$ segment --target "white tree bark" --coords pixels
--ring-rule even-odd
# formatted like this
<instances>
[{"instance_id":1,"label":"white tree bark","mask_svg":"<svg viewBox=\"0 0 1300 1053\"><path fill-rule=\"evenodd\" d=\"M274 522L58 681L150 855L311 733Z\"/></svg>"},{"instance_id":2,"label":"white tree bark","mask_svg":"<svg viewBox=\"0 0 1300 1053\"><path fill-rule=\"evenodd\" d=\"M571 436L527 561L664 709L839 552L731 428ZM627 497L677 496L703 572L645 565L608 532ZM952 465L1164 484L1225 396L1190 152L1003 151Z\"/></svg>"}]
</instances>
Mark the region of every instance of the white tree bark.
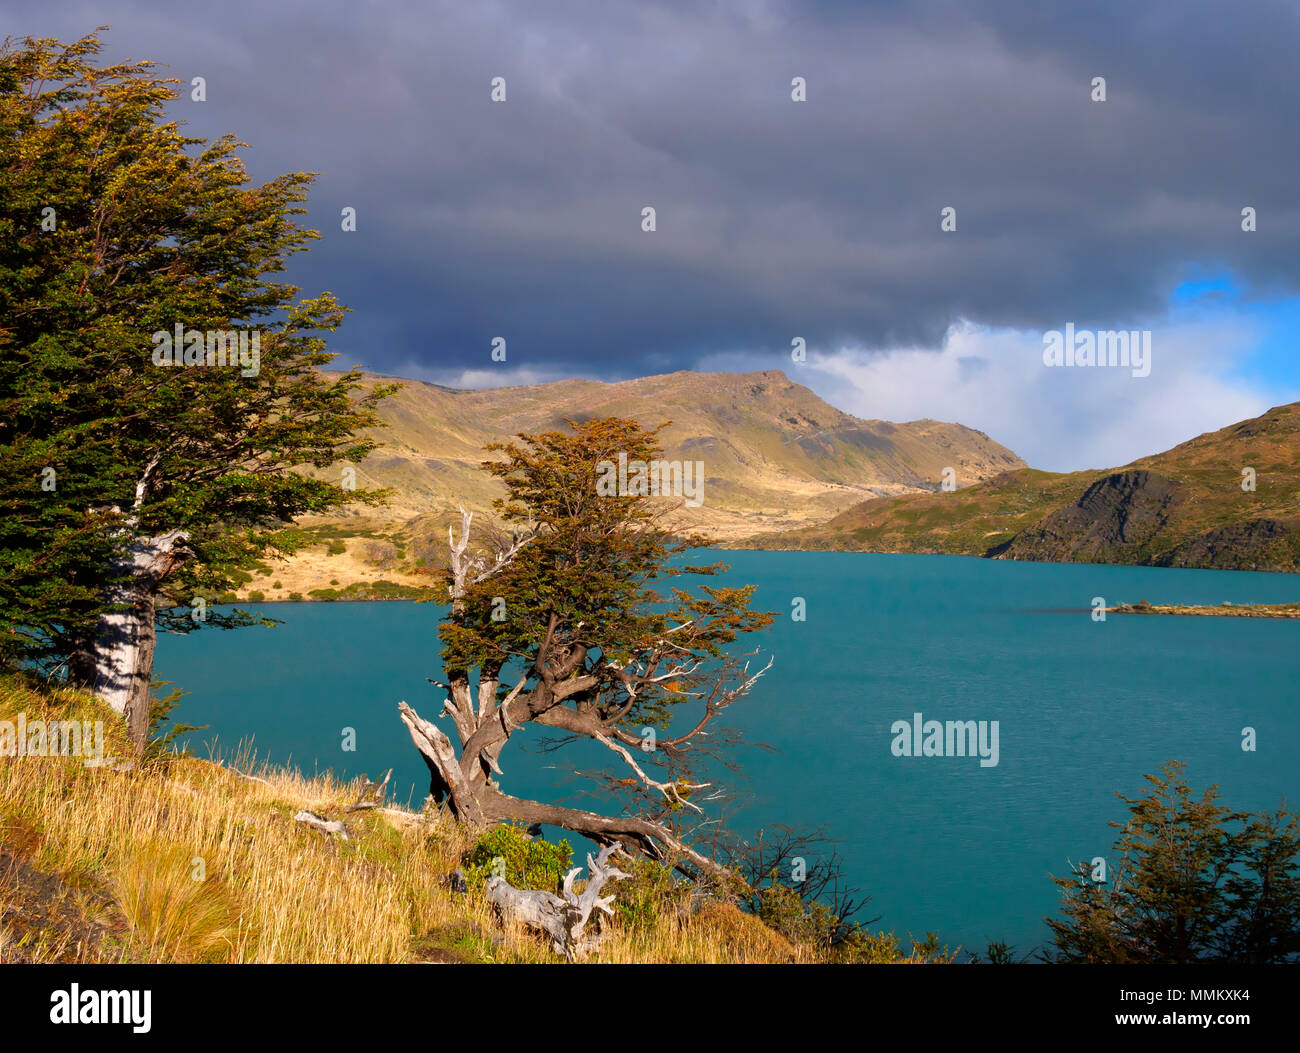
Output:
<instances>
[{"instance_id":1,"label":"white tree bark","mask_svg":"<svg viewBox=\"0 0 1300 1053\"><path fill-rule=\"evenodd\" d=\"M178 529L154 537L139 533L141 514L161 458L156 454L146 465L136 485L132 507L119 530L127 545L114 565L108 569L111 582L105 593L106 602L117 609L99 615L94 638L77 661L77 674L86 686L126 718L129 734L138 753L144 749L148 734L156 630L155 623L155 599L162 582L185 560L193 555L187 545L188 533Z\"/></svg>"},{"instance_id":2,"label":"white tree bark","mask_svg":"<svg viewBox=\"0 0 1300 1053\"><path fill-rule=\"evenodd\" d=\"M108 612L100 616L91 656L93 676L90 687L118 713L125 714L140 677L152 678L152 662L142 669L142 652L146 646L151 659L153 636L153 593L159 583L175 566L187 536L181 531L172 531L159 537L135 539L120 564L112 569L115 575L128 574L128 579L108 590L108 602L127 609Z\"/></svg>"},{"instance_id":3,"label":"white tree bark","mask_svg":"<svg viewBox=\"0 0 1300 1053\"><path fill-rule=\"evenodd\" d=\"M587 856L590 878L582 893L575 893L572 884L582 868L574 868L565 876L561 896L542 890L521 890L509 885L504 878L493 876L486 883L486 898L503 916L545 933L551 937L553 950L571 961L585 957L598 948L605 934L598 929L589 933L586 928L594 910L612 917L613 894L601 898L600 893L606 882L631 877L609 863L610 855L619 849L611 844L600 851L598 857Z\"/></svg>"}]
</instances>

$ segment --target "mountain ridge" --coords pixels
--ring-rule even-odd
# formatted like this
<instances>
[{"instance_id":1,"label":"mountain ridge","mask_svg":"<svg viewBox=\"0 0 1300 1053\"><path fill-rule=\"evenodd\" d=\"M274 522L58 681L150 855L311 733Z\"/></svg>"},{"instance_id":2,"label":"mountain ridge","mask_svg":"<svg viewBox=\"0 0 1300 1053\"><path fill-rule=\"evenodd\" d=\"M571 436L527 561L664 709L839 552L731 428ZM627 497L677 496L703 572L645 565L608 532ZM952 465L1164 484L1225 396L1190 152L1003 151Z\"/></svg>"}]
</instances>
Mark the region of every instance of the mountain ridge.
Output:
<instances>
[{"instance_id":1,"label":"mountain ridge","mask_svg":"<svg viewBox=\"0 0 1300 1053\"><path fill-rule=\"evenodd\" d=\"M380 579L407 586L428 579L420 573L445 559L446 529L461 508L489 517L493 499L504 494L500 482L480 470L485 445L524 433L565 429L565 421L605 416L629 417L648 427L671 421L661 434L665 459L696 460L704 466L703 505L673 511L674 524L724 541L771 529L784 530L824 521L867 497L937 490L949 468L960 487L1025 464L1017 455L978 430L929 419L906 422L861 419L833 406L777 369L740 373L676 372L612 382L572 378L534 385L465 389L370 373L363 374L362 388L397 380L404 388L377 408L388 427L375 431L383 445L355 468L358 486L394 489L388 508L357 508L340 515L306 518L301 523L321 541L265 577L273 588L250 585L277 598ZM342 465L317 474L337 480Z\"/></svg>"},{"instance_id":2,"label":"mountain ridge","mask_svg":"<svg viewBox=\"0 0 1300 1053\"><path fill-rule=\"evenodd\" d=\"M1055 474L1028 468L1014 469L951 494L891 496L864 501L827 521L781 534L759 534L725 547L960 554L1005 559L1297 572L1300 560L1300 402L1273 407L1262 415L1193 437L1161 453L1148 455L1117 468ZM1243 489L1246 468L1254 471L1254 489Z\"/></svg>"}]
</instances>

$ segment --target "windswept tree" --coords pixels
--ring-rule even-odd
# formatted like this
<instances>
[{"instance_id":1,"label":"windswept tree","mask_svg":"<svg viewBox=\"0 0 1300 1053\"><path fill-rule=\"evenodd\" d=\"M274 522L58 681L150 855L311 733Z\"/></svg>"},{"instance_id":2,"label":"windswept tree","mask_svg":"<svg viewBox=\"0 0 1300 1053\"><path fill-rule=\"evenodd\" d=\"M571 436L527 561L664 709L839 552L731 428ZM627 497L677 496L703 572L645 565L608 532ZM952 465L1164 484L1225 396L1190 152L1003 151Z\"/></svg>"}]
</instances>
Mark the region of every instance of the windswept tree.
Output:
<instances>
[{"instance_id":1,"label":"windswept tree","mask_svg":"<svg viewBox=\"0 0 1300 1053\"><path fill-rule=\"evenodd\" d=\"M659 461L658 432L621 418L568 422L571 431L518 436L515 442L486 447L504 457L481 466L504 483L507 495L495 508L510 535L485 532L477 548L470 549L471 516L463 514L459 540L452 531L447 582L451 608L440 628L446 697L442 710L453 723L458 743L403 702L400 712L431 771L431 796L470 828L504 820L564 827L604 845L615 844L698 872L725 873L683 830L683 817L700 818L713 788L697 780L714 743L715 721L766 669L750 668L753 653L734 653L731 646L741 635L769 626L773 616L750 609L753 587L662 588L685 575L714 575L726 567L690 563L687 553L705 542L665 526L671 501L602 491L608 467L624 455L629 464ZM507 795L502 756L514 733L530 723L605 748L617 770L607 784L638 788L637 804L612 816Z\"/></svg>"},{"instance_id":2,"label":"windswept tree","mask_svg":"<svg viewBox=\"0 0 1300 1053\"><path fill-rule=\"evenodd\" d=\"M238 583L245 569L275 549L292 549L294 535L283 529L295 516L379 496L305 470L361 459L375 444L360 432L379 423L372 406L392 389L380 387L361 395L359 373L327 378L318 370L332 360L321 335L337 328L345 311L328 293L307 300L275 276L319 234L296 225L311 175L298 172L253 185L229 135L214 142L183 136L164 110L177 93L144 62L97 66L100 40L93 35L67 45L51 39L4 40L0 51L0 523L0 662L42 661L92 688L126 717L138 749L147 735L156 626L186 632L200 623L236 625L247 617L209 612L206 604Z\"/></svg>"}]
</instances>

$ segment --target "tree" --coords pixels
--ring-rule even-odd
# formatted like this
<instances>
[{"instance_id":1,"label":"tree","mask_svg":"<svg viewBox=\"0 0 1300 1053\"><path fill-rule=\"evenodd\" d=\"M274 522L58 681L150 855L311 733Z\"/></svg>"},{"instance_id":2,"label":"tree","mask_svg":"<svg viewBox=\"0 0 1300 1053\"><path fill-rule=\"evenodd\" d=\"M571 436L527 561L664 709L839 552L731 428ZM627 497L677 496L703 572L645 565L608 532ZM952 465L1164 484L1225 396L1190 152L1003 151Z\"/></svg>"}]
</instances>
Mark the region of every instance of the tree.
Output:
<instances>
[{"instance_id":1,"label":"tree","mask_svg":"<svg viewBox=\"0 0 1300 1053\"><path fill-rule=\"evenodd\" d=\"M471 515L463 513L460 539L450 530L451 558L446 580L450 609L440 628L446 697L443 709L455 725L459 751L443 731L402 702L400 712L431 771L430 795L471 828L505 820L554 825L693 870L721 875L728 871L688 843L676 820L704 812L695 798L708 785L692 781L717 742L712 723L766 671L749 672L750 654L733 655L727 649L739 636L768 626L773 616L748 608L754 589L702 586L697 594L678 586L661 596L655 583L689 574L715 575L726 567L679 562L705 539L666 528L667 502L655 498L597 493L601 467L625 455L629 464L659 460L658 433L627 419L568 421L570 432L549 432L487 447L505 459L484 462L483 469L503 481L507 496L495 503L499 518L513 532L488 531L479 550L469 553ZM596 741L618 759L623 774L604 783L638 787L638 804L619 817L516 798L502 791L500 753L518 729L531 722L577 740ZM674 715L685 708L693 711L685 731L672 727Z\"/></svg>"},{"instance_id":2,"label":"tree","mask_svg":"<svg viewBox=\"0 0 1300 1053\"><path fill-rule=\"evenodd\" d=\"M1062 892L1064 918L1048 919L1061 962L1182 963L1209 961L1262 963L1292 960L1300 953L1300 817L1283 809L1272 815L1235 812L1217 803L1217 787L1211 786L1197 799L1183 777L1184 764L1171 761L1162 766L1160 775L1145 775L1152 788L1147 797L1120 797L1129 805L1130 817L1125 824L1111 823L1122 831L1113 848L1109 881L1095 882L1089 865L1081 865L1073 876L1053 879Z\"/></svg>"},{"instance_id":3,"label":"tree","mask_svg":"<svg viewBox=\"0 0 1300 1053\"><path fill-rule=\"evenodd\" d=\"M328 293L307 300L274 276L317 235L294 222L312 175L296 172L253 186L236 151L244 145L228 135L212 143L179 134L177 123L164 121L164 106L177 95L147 61L97 67L100 39L92 35L70 44L32 38L0 44L0 501L0 663L44 662L94 690L126 717L138 750L147 735L156 627L187 632L203 622L228 627L253 621L248 615L208 612L207 602L237 585L245 569L267 554L291 550L301 538L285 528L297 515L383 496L309 474L365 455L376 443L358 432L379 423L372 406L394 389L380 386L361 396L355 370L329 379L318 370L333 359L319 334L336 329L345 311Z\"/></svg>"}]
</instances>

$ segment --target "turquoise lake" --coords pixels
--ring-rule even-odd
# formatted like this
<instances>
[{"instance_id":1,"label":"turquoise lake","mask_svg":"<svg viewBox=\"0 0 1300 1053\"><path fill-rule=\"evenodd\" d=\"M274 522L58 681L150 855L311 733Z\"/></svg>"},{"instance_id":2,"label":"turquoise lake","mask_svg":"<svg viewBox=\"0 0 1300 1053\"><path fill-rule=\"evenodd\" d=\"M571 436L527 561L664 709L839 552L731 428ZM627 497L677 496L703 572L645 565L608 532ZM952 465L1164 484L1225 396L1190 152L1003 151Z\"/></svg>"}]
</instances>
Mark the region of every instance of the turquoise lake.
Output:
<instances>
[{"instance_id":1,"label":"turquoise lake","mask_svg":"<svg viewBox=\"0 0 1300 1053\"><path fill-rule=\"evenodd\" d=\"M743 833L774 823L823 828L835 839L849 881L872 897L862 916L882 916L873 927L918 935L933 929L945 943L982 952L991 939L1004 939L1022 955L1048 940L1044 918L1059 902L1049 875L1065 875L1073 862L1106 856L1126 811L1116 792L1136 796L1164 760L1184 760L1194 790L1217 782L1227 804L1246 810L1300 803L1300 620L1119 616L1093 622L1090 602L1223 603L1295 601L1300 580L1289 575L988 561L963 557L723 551L732 583L758 583L755 607L781 613L772 629L752 637L776 662L749 695L727 711L725 722L777 750L746 749L736 755L749 779L737 789L748 803L732 824ZM159 639L156 674L190 692L173 715L187 723L212 725L189 736L188 746L205 757L213 741L224 756L250 739L260 759L349 777L393 768L398 799L418 803L427 791L427 772L396 712L399 699L433 718L444 697L425 678L440 676L436 627L441 607L412 603L267 604L262 610L284 624ZM927 720L999 721L999 764L982 767L977 757L894 757L891 725L918 712ZM501 758L506 792L600 808L592 798L576 798L572 769L594 759L536 752L539 728L517 734ZM344 727L355 728L356 752L342 751ZM806 601L806 621L790 619L794 597ZM1256 751L1241 748L1245 727L1255 729Z\"/></svg>"}]
</instances>

